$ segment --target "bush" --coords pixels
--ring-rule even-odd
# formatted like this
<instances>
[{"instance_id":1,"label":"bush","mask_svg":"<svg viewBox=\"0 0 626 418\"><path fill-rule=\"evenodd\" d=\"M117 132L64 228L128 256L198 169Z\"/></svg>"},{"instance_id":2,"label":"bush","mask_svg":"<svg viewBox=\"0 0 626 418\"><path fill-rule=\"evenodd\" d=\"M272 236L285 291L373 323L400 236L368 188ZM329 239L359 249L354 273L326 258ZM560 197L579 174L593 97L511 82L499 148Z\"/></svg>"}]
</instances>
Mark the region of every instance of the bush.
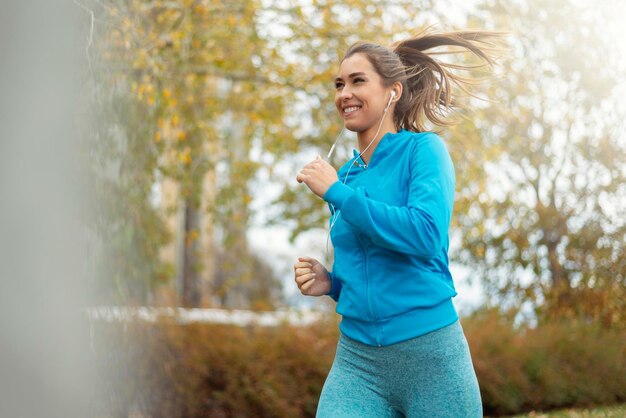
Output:
<instances>
[{"instance_id":1,"label":"bush","mask_svg":"<svg viewBox=\"0 0 626 418\"><path fill-rule=\"evenodd\" d=\"M152 417L314 417L319 394L333 359L338 336L337 325L321 322L313 326L302 328L285 325L273 328L253 327L244 328L230 325L200 324L179 325L170 320L154 324L144 323L114 324L94 323L94 343L96 359L101 366L100 390L106 394L100 397L105 404L99 406L99 413L105 416L127 416L132 412Z\"/></svg>"},{"instance_id":2,"label":"bush","mask_svg":"<svg viewBox=\"0 0 626 418\"><path fill-rule=\"evenodd\" d=\"M314 417L320 392L334 356L338 334L337 322L333 319L307 327L282 326L271 328L207 324L180 325L170 319L155 323L93 323L93 354L101 369L97 390L102 393L98 416L109 417L136 415L144 417L213 417L217 418ZM487 311L462 320L481 388L485 413L489 415L513 414L533 410L545 410L560 407L589 406L626 401L626 343L623 331L602 329L594 324L568 322L547 324L535 329L527 327L516 328L510 320L493 311Z\"/></svg>"},{"instance_id":3,"label":"bush","mask_svg":"<svg viewBox=\"0 0 626 418\"><path fill-rule=\"evenodd\" d=\"M534 410L548 410L554 408L603 405L626 401L626 335L623 330L603 328L597 324L572 321L554 322L535 328L526 327L514 328L512 321L494 311L478 313L463 322L481 389L485 413L493 415L510 414Z\"/></svg>"}]
</instances>

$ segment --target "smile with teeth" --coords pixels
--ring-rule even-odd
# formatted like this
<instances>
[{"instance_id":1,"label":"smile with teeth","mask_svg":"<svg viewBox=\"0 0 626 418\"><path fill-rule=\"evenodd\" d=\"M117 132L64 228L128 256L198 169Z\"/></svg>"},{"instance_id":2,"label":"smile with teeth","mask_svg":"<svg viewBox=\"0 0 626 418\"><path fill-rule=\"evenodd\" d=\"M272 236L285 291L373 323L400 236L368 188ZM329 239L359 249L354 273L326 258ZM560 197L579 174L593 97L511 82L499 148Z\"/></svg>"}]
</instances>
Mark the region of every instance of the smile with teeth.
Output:
<instances>
[{"instance_id":1,"label":"smile with teeth","mask_svg":"<svg viewBox=\"0 0 626 418\"><path fill-rule=\"evenodd\" d=\"M343 109L344 114L348 114L360 109L362 107L358 106L352 106Z\"/></svg>"}]
</instances>

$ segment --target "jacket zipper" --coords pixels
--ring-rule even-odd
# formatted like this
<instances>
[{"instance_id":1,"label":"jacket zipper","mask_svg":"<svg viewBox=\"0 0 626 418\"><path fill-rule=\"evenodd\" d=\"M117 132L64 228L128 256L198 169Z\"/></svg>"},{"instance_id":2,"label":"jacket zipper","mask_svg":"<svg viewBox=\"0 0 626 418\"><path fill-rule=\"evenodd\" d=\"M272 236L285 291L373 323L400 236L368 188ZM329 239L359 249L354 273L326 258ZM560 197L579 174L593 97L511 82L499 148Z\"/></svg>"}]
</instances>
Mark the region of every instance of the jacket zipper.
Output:
<instances>
[{"instance_id":1,"label":"jacket zipper","mask_svg":"<svg viewBox=\"0 0 626 418\"><path fill-rule=\"evenodd\" d=\"M366 299L369 313L373 320L374 327L376 332L376 342L378 347L382 347L382 340L378 323L378 316L375 312L370 292L370 284L368 268L368 258L365 246L362 241L357 230L353 228L353 232L363 255L364 263L364 272L366 284ZM362 167L356 159L355 161L362 170L359 174L363 173L367 170L368 166L366 163Z\"/></svg>"},{"instance_id":2,"label":"jacket zipper","mask_svg":"<svg viewBox=\"0 0 626 418\"><path fill-rule=\"evenodd\" d=\"M370 292L370 282L368 268L368 260L367 253L357 231L353 229L353 233L354 233L364 258L364 272L366 284L366 298L369 310L371 316L374 321L374 327L376 331L376 338L377 346L382 346L381 339L380 330L378 326L378 321L379 319L374 310L373 304Z\"/></svg>"}]
</instances>

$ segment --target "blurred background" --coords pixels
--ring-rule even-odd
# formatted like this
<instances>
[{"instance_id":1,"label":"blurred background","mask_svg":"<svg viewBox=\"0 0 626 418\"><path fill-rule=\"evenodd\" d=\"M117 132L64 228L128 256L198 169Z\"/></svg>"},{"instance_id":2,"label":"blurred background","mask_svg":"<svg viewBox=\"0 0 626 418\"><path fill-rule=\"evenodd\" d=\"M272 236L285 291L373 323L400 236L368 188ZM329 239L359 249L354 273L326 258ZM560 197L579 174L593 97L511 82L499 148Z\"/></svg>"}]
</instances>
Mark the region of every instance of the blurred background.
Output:
<instances>
[{"instance_id":1,"label":"blurred background","mask_svg":"<svg viewBox=\"0 0 626 418\"><path fill-rule=\"evenodd\" d=\"M327 245L328 207L294 180L299 168L319 154L325 156L343 127L334 107L333 79L347 46L360 39L390 44L428 28L434 31L481 29L508 32L499 61L491 73L480 69L464 74L477 80L473 97L460 95L465 106L452 115L458 124L440 131L456 164L457 186L449 256L459 295L455 298L472 352L488 416L575 407L597 408L599 416L626 416L626 352L626 24L625 1L555 0L331 1L94 0L44 1L4 3L0 9L0 168L0 281L0 416L197 417L311 417L334 354L338 319L329 298L303 298L292 280L292 266L299 255L310 255L332 266L332 245ZM344 132L331 162L338 167L351 156L356 137ZM475 57L455 53L440 59L474 64ZM263 313L280 319L263 326ZM243 309L251 320L233 319Z\"/></svg>"}]
</instances>

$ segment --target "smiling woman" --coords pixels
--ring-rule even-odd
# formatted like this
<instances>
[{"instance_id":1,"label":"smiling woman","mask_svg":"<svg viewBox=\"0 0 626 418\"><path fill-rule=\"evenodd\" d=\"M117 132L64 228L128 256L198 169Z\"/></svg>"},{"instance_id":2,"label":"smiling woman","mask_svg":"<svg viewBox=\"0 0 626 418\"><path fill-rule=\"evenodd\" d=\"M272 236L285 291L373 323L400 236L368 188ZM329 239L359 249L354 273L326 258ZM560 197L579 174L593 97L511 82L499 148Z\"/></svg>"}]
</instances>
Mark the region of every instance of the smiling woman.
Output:
<instances>
[{"instance_id":1,"label":"smiling woman","mask_svg":"<svg viewBox=\"0 0 626 418\"><path fill-rule=\"evenodd\" d=\"M399 82L390 92L388 101L385 87L382 79L364 54L356 54L346 58L342 63L339 74L335 81L336 92L335 99L335 104L344 121L345 128L358 133L359 144L361 151L361 159L369 161L372 151L369 150L386 120L385 131L391 132L395 131L391 118L383 118L377 123L380 114L386 115L395 97L400 97L402 90L402 86ZM365 141L371 137L371 141Z\"/></svg>"},{"instance_id":2,"label":"smiling woman","mask_svg":"<svg viewBox=\"0 0 626 418\"><path fill-rule=\"evenodd\" d=\"M450 52L470 51L488 66L493 63L491 56L499 34L483 32L456 32L440 34L425 33L398 43L391 48L371 43L359 42L350 47L340 65L335 81L335 105L347 129L357 133L359 152L337 171L327 162L318 157L298 172L297 179L331 207L331 237L335 249L334 266L330 272L315 258L301 256L294 266L295 280L302 294L312 296L328 295L337 302L337 312L342 315L341 334L334 363L323 389L317 413L317 417L482 417L480 393L466 341L451 299L456 293L448 264L448 228L451 221L455 181L454 168L445 144L437 134L426 131L425 124L448 125L447 113L457 104L451 91L457 86L464 92L467 80L451 70L473 68L438 61L424 51L447 46Z\"/></svg>"}]
</instances>

